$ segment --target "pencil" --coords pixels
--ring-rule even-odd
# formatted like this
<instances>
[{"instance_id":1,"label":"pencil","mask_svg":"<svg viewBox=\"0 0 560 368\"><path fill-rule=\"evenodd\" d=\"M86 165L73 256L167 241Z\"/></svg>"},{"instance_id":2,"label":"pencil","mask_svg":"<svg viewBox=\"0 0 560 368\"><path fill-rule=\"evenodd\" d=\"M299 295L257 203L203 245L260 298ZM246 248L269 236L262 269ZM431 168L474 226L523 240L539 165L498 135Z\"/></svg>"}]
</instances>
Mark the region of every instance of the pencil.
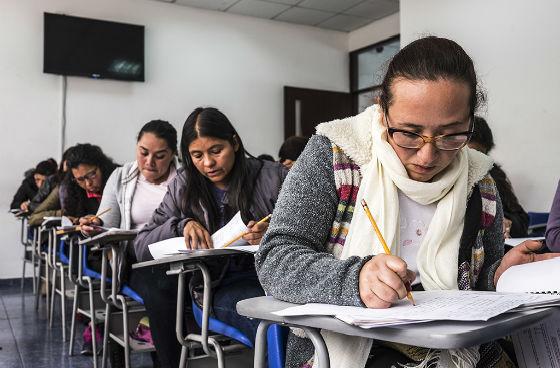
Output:
<instances>
[{"instance_id":1,"label":"pencil","mask_svg":"<svg viewBox=\"0 0 560 368\"><path fill-rule=\"evenodd\" d=\"M73 232L77 231L81 231L81 225L76 225L71 227L69 228L71 229L61 229L56 231L56 235L62 235Z\"/></svg>"},{"instance_id":2,"label":"pencil","mask_svg":"<svg viewBox=\"0 0 560 368\"><path fill-rule=\"evenodd\" d=\"M391 251L383 237L368 207L367 202L363 199L362 199L361 203L364 210L378 238L384 249L384 250L387 255L391 255ZM414 306L415 302L412 295L411 291L408 291L407 296L407 297L411 302Z\"/></svg>"},{"instance_id":3,"label":"pencil","mask_svg":"<svg viewBox=\"0 0 560 368\"><path fill-rule=\"evenodd\" d=\"M107 210L102 211L98 214L95 215L90 218L91 222L92 221L95 219L97 219L104 214L110 211L112 209L110 208L105 209Z\"/></svg>"},{"instance_id":4,"label":"pencil","mask_svg":"<svg viewBox=\"0 0 560 368\"><path fill-rule=\"evenodd\" d=\"M245 231L225 244L222 248L225 248L229 246L237 241L247 234L251 232L249 231ZM255 225L267 221L271 218L271 216L273 215L269 214L256 223Z\"/></svg>"}]
</instances>

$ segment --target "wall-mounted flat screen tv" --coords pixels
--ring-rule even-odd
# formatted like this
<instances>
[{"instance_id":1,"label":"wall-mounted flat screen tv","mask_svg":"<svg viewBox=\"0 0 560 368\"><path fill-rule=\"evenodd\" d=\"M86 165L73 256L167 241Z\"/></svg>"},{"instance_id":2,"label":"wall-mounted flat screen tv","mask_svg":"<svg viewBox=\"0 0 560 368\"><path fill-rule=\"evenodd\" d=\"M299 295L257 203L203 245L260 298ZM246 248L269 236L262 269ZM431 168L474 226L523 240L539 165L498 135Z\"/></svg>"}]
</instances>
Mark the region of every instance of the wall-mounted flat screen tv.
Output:
<instances>
[{"instance_id":1,"label":"wall-mounted flat screen tv","mask_svg":"<svg viewBox=\"0 0 560 368\"><path fill-rule=\"evenodd\" d=\"M58 14L44 13L44 55L43 72L71 76L82 76L94 78L102 78L132 81L144 81L144 26L70 16Z\"/></svg>"}]
</instances>

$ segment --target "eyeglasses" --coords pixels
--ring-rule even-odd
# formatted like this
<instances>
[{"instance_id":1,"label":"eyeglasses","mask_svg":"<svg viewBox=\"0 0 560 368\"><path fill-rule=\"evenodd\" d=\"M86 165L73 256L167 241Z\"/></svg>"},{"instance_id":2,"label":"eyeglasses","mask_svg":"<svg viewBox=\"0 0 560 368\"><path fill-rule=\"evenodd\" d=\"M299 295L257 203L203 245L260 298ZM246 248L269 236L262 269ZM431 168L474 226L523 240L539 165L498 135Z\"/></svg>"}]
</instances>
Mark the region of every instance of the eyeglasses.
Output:
<instances>
[{"instance_id":1,"label":"eyeglasses","mask_svg":"<svg viewBox=\"0 0 560 368\"><path fill-rule=\"evenodd\" d=\"M96 177L98 168L96 168L82 176L78 177L74 177L73 180L79 184L82 184L86 182L87 181L93 181Z\"/></svg>"},{"instance_id":2,"label":"eyeglasses","mask_svg":"<svg viewBox=\"0 0 560 368\"><path fill-rule=\"evenodd\" d=\"M474 128L474 121L471 117L470 120L469 125L473 124L469 131L430 137L426 136L402 129L393 128L389 127L388 112L385 112L384 115L387 126L387 133L398 146L409 149L419 149L427 143L433 143L436 148L446 151L451 151L460 149L466 145L472 136Z\"/></svg>"}]
</instances>

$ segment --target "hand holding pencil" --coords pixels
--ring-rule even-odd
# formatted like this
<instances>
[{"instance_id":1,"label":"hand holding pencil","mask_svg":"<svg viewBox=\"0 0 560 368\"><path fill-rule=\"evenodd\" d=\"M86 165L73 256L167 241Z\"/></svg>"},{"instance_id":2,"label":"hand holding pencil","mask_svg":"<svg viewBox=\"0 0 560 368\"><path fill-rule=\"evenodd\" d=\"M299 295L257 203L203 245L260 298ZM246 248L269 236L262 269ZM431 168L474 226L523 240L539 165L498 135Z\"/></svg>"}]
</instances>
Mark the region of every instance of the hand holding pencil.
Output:
<instances>
[{"instance_id":1,"label":"hand holding pencil","mask_svg":"<svg viewBox=\"0 0 560 368\"><path fill-rule=\"evenodd\" d=\"M359 275L359 290L361 299L367 307L374 308L387 308L402 298L406 297L415 305L410 288L410 282L414 279L415 275L412 271L408 270L405 262L400 258L392 255L390 249L387 245L368 207L366 202L362 199L362 205L367 216L375 232L377 237L384 248L385 254L379 254L374 257L363 265Z\"/></svg>"},{"instance_id":2,"label":"hand holding pencil","mask_svg":"<svg viewBox=\"0 0 560 368\"><path fill-rule=\"evenodd\" d=\"M252 245L256 245L260 244L260 242L269 225L268 220L273 216L269 214L257 222L251 220L247 225L247 231L241 234L224 245L223 248L225 248L234 243L238 240L242 238Z\"/></svg>"}]
</instances>

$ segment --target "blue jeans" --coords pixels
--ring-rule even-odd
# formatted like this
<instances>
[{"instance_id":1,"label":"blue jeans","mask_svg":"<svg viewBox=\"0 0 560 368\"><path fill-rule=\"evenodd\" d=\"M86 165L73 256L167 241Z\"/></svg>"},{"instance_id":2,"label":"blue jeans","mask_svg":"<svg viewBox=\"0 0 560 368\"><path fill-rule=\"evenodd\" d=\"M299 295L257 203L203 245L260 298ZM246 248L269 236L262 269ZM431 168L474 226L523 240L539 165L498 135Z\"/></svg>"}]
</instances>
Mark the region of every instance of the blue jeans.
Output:
<instances>
[{"instance_id":1,"label":"blue jeans","mask_svg":"<svg viewBox=\"0 0 560 368\"><path fill-rule=\"evenodd\" d=\"M238 301L246 299L265 295L264 291L258 280L255 271L246 271L244 272L233 272L226 274L218 286L213 291L213 301L212 305L214 314L218 320L235 327L248 337L254 344L259 320L247 318L238 314L236 310L236 305Z\"/></svg>"}]
</instances>

